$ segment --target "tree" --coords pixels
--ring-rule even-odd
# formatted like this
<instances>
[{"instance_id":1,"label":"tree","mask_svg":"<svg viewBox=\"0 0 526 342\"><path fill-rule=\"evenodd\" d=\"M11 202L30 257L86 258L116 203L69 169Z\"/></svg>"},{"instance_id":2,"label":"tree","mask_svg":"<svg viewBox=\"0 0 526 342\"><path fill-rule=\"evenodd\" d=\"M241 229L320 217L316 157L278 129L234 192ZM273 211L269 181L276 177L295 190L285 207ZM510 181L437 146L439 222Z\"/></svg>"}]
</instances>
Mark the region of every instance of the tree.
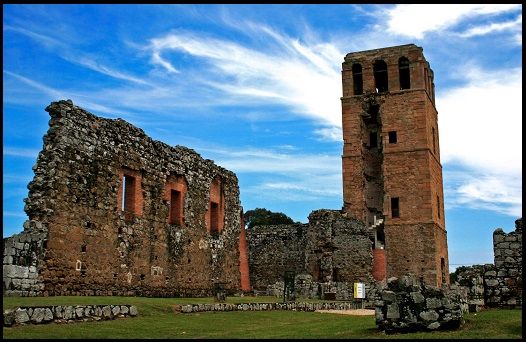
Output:
<instances>
[{"instance_id":1,"label":"tree","mask_svg":"<svg viewBox=\"0 0 526 342\"><path fill-rule=\"evenodd\" d=\"M244 212L244 216L245 224L247 224L247 228L249 229L255 226L262 225L269 225L290 224L299 223L293 221L290 217L280 212L273 212L264 208L258 208Z\"/></svg>"}]
</instances>

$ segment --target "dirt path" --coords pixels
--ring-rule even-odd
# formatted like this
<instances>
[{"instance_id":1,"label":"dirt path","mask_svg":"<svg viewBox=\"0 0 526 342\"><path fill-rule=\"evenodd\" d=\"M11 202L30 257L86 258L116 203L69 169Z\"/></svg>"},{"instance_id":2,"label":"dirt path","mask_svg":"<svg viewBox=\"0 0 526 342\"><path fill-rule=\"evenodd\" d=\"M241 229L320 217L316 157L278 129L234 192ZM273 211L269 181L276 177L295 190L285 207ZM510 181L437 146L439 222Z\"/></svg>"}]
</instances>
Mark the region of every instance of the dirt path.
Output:
<instances>
[{"instance_id":1,"label":"dirt path","mask_svg":"<svg viewBox=\"0 0 526 342\"><path fill-rule=\"evenodd\" d=\"M327 313L331 313L342 314L351 315L362 316L366 315L373 316L375 315L375 310L371 309L353 309L351 310L317 310L314 312Z\"/></svg>"}]
</instances>

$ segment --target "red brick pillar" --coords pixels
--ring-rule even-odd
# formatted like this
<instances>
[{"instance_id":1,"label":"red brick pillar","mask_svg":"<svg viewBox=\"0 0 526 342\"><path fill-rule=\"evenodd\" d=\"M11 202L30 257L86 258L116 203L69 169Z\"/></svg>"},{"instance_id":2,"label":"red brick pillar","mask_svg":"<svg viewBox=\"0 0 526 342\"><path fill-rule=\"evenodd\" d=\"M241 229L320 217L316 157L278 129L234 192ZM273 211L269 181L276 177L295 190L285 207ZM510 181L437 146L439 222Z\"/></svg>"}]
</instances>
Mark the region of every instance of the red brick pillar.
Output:
<instances>
[{"instance_id":1,"label":"red brick pillar","mask_svg":"<svg viewBox=\"0 0 526 342\"><path fill-rule=\"evenodd\" d=\"M240 269L240 282L241 290L246 291L251 291L249 275L248 252L248 247L246 238L245 225L243 215L243 210L241 210L240 220L241 226L239 241Z\"/></svg>"},{"instance_id":2,"label":"red brick pillar","mask_svg":"<svg viewBox=\"0 0 526 342\"><path fill-rule=\"evenodd\" d=\"M383 249L373 249L373 268L372 272L373 278L377 281L381 281L385 279L386 277L386 261L385 250Z\"/></svg>"}]
</instances>

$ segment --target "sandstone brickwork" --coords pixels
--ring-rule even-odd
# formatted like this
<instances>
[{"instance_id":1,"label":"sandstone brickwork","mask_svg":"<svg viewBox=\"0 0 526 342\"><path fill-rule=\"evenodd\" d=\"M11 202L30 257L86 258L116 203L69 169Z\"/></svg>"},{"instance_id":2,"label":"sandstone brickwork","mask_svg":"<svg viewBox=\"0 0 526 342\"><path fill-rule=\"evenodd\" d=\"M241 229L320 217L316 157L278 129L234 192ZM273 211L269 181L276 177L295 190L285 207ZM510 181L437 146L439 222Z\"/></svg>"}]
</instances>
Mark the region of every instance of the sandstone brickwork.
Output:
<instances>
[{"instance_id":1,"label":"sandstone brickwork","mask_svg":"<svg viewBox=\"0 0 526 342\"><path fill-rule=\"evenodd\" d=\"M442 170L440 158L437 112L435 107L433 73L420 48L412 44L348 53L342 65L342 82L343 86L342 111L343 139L344 143L342 159L344 210L352 216L364 222L376 235L374 248L381 251L375 253L374 274L376 280L384 280L389 277L399 277L409 272L423 277L426 283L438 286L449 283L447 244L444 216Z\"/></svg>"},{"instance_id":2,"label":"sandstone brickwork","mask_svg":"<svg viewBox=\"0 0 526 342\"><path fill-rule=\"evenodd\" d=\"M237 175L205 159L191 149L181 146L173 147L150 138L140 129L120 119L115 120L100 118L76 106L70 100L51 103L46 109L51 117L43 148L34 167L35 176L28 186L29 192L25 207L29 218L22 233L4 240L4 294L29 295L133 295L156 296L198 296L211 295L215 283L223 283L228 291L240 290L240 261L239 242L242 210L240 205Z\"/></svg>"}]
</instances>

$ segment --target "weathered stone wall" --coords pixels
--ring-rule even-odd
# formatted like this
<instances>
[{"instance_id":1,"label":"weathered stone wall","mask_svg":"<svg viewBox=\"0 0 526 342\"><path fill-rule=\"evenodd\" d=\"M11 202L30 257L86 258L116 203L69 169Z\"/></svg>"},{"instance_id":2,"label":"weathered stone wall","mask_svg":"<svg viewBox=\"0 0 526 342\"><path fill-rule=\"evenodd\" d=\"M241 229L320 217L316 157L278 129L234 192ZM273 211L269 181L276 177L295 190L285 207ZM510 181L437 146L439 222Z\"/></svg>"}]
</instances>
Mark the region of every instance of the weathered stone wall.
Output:
<instances>
[{"instance_id":1,"label":"weathered stone wall","mask_svg":"<svg viewBox=\"0 0 526 342\"><path fill-rule=\"evenodd\" d=\"M294 271L298 274L305 273L305 255L306 237L308 225L304 224L293 224L291 225L278 225L256 226L246 230L246 235L248 243L249 257L250 283L255 290L265 290L267 286L283 279L284 271Z\"/></svg>"},{"instance_id":2,"label":"weathered stone wall","mask_svg":"<svg viewBox=\"0 0 526 342\"><path fill-rule=\"evenodd\" d=\"M515 221L516 230L505 234L501 228L496 229L493 234L494 256L495 270L486 270L484 274L484 279L486 287L486 304L489 306L522 306L522 218Z\"/></svg>"},{"instance_id":3,"label":"weathered stone wall","mask_svg":"<svg viewBox=\"0 0 526 342\"><path fill-rule=\"evenodd\" d=\"M3 312L4 326L11 326L21 324L42 324L54 322L57 323L68 323L78 321L94 321L114 319L120 317L134 317L138 315L137 307L132 305L79 305L75 306L55 306L33 307L19 307L13 310L7 310Z\"/></svg>"},{"instance_id":4,"label":"weathered stone wall","mask_svg":"<svg viewBox=\"0 0 526 342\"><path fill-rule=\"evenodd\" d=\"M26 234L40 234L43 251L30 263L38 272L38 288L27 289L17 283L19 271L7 272L17 264L8 257L16 255L11 248L18 238L14 237L4 242L4 294L88 295L202 296L211 294L215 282L224 283L227 290L236 291L240 285L240 267L239 238L241 225L238 181L235 174L202 158L193 150L180 146L173 147L150 138L140 129L120 119L115 120L99 118L67 101L58 101L45 108L51 117L43 148L34 167L35 176L28 186L29 192L25 208L30 220L24 226Z\"/></svg>"},{"instance_id":5,"label":"weathered stone wall","mask_svg":"<svg viewBox=\"0 0 526 342\"><path fill-rule=\"evenodd\" d=\"M258 226L246 231L249 244L249 258L251 283L256 290L266 290L267 294L279 296L283 294L283 277L285 271L295 271L295 291L297 297L314 298L325 298L329 297L340 300L348 300L353 298L353 282L373 283L372 272L372 232L363 226L362 222L349 218L346 214L336 210L315 210L309 216L309 224Z\"/></svg>"},{"instance_id":6,"label":"weathered stone wall","mask_svg":"<svg viewBox=\"0 0 526 342\"><path fill-rule=\"evenodd\" d=\"M308 216L309 224L306 237L305 258L305 265L307 273L313 276L314 281L325 282L329 281L340 282L372 282L372 238L372 232L365 227L361 221L348 217L345 213L335 210L315 210Z\"/></svg>"},{"instance_id":7,"label":"weathered stone wall","mask_svg":"<svg viewBox=\"0 0 526 342\"><path fill-rule=\"evenodd\" d=\"M522 305L522 218L515 221L516 228L515 231L505 234L501 228L496 229L493 234L494 254L494 264L476 265L465 267L460 267L455 270L454 275L456 278L455 284L467 288L470 308L470 312L479 311L482 306L494 307L498 306L503 307L514 307Z\"/></svg>"},{"instance_id":8,"label":"weathered stone wall","mask_svg":"<svg viewBox=\"0 0 526 342\"><path fill-rule=\"evenodd\" d=\"M466 288L468 298L469 312L478 312L485 304L485 298L484 275L485 271L495 267L490 264L488 265L476 265L457 268L454 273L456 279L454 283L462 287Z\"/></svg>"},{"instance_id":9,"label":"weathered stone wall","mask_svg":"<svg viewBox=\"0 0 526 342\"><path fill-rule=\"evenodd\" d=\"M22 296L35 296L43 290L44 286L42 281L38 276L37 267L41 261L45 245L45 238L47 234L45 232L31 231L26 231L15 235L10 238L3 238L3 245L4 252L3 265L3 285L4 291L9 288L12 294Z\"/></svg>"},{"instance_id":10,"label":"weathered stone wall","mask_svg":"<svg viewBox=\"0 0 526 342\"><path fill-rule=\"evenodd\" d=\"M389 279L385 288L379 294L376 303L376 323L378 328L388 333L397 332L409 332L422 330L451 329L459 328L464 322L463 315L467 310L467 293L457 289L450 288L446 286L441 289L427 285L412 275L406 275L399 279L394 277Z\"/></svg>"}]
</instances>

